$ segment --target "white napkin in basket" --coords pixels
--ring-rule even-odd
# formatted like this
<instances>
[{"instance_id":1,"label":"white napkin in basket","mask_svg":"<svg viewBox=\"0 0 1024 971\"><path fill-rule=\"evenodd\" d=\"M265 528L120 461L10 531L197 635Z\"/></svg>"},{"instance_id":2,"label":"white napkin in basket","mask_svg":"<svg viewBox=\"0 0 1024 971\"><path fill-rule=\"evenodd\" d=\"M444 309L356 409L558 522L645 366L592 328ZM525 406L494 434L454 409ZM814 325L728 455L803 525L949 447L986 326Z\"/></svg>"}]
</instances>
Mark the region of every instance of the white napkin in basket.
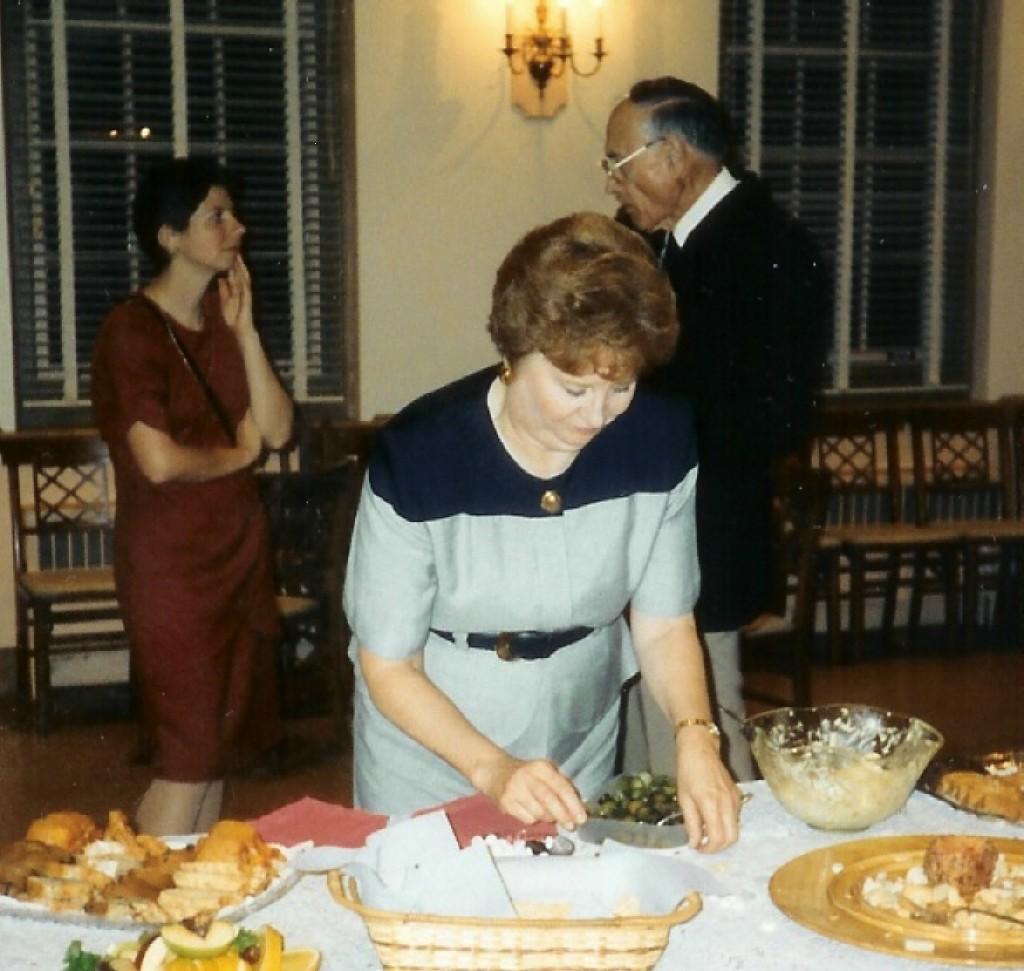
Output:
<instances>
[{"instance_id":1,"label":"white napkin in basket","mask_svg":"<svg viewBox=\"0 0 1024 971\"><path fill-rule=\"evenodd\" d=\"M479 842L461 850L445 812L440 811L401 821L373 834L346 870L358 883L361 900L366 906L380 910L466 917L513 917L515 912L504 885L486 846Z\"/></svg>"}]
</instances>

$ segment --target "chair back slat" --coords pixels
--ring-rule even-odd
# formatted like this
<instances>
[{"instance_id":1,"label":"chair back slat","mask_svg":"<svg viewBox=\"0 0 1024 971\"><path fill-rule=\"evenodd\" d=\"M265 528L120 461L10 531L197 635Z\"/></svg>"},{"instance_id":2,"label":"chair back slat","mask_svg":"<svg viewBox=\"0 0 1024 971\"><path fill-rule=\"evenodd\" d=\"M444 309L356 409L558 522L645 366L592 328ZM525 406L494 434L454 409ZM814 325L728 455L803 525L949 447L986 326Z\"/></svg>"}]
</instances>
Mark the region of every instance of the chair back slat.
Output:
<instances>
[{"instance_id":1,"label":"chair back slat","mask_svg":"<svg viewBox=\"0 0 1024 971\"><path fill-rule=\"evenodd\" d=\"M915 510L917 521L922 523L975 519L1001 519L1015 515L1010 413L1004 403L971 401L924 406L913 409L909 416L913 446Z\"/></svg>"},{"instance_id":2,"label":"chair back slat","mask_svg":"<svg viewBox=\"0 0 1024 971\"><path fill-rule=\"evenodd\" d=\"M322 470L258 474L257 480L269 517L272 544L279 592L302 596L319 597L323 595L328 576L338 553L338 516L342 515L355 489L354 481L359 472L354 459L349 458L341 463Z\"/></svg>"},{"instance_id":3,"label":"chair back slat","mask_svg":"<svg viewBox=\"0 0 1024 971\"><path fill-rule=\"evenodd\" d=\"M809 444L811 466L828 474L829 498L828 521L832 524L897 523L904 518L904 497L899 455L899 423L893 414L866 409L826 408L818 410Z\"/></svg>"},{"instance_id":4,"label":"chair back slat","mask_svg":"<svg viewBox=\"0 0 1024 971\"><path fill-rule=\"evenodd\" d=\"M7 469L15 547L15 560L18 569L51 569L111 565L113 549L114 501L108 450L98 433L90 428L62 431L19 432L0 435L0 454ZM30 502L23 494L23 474L31 494Z\"/></svg>"}]
</instances>

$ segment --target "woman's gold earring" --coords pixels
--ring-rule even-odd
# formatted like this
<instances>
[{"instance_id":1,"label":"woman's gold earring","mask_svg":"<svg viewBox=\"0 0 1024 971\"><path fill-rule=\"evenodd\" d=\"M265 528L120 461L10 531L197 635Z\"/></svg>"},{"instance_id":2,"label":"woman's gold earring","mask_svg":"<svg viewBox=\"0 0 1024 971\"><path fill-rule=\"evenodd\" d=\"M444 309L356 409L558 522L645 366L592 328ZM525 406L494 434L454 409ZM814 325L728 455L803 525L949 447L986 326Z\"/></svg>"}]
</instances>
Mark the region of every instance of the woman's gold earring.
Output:
<instances>
[{"instance_id":1,"label":"woman's gold earring","mask_svg":"<svg viewBox=\"0 0 1024 971\"><path fill-rule=\"evenodd\" d=\"M510 364L507 360L503 360L501 365L500 378L503 384L507 385L510 383L512 376L512 368Z\"/></svg>"}]
</instances>

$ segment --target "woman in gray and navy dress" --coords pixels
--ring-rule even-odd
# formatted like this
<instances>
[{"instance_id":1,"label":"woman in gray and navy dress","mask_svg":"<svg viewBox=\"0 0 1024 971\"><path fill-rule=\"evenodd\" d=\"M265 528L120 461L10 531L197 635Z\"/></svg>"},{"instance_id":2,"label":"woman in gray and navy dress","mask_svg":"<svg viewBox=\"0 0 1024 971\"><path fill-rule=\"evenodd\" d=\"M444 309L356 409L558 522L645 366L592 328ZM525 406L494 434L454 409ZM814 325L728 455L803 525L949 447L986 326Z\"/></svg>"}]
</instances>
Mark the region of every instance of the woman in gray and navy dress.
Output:
<instances>
[{"instance_id":1,"label":"woman in gray and navy dress","mask_svg":"<svg viewBox=\"0 0 1024 971\"><path fill-rule=\"evenodd\" d=\"M694 490L698 463L687 405L637 389L637 374L668 359L678 337L672 292L641 238L602 215L582 212L530 231L509 253L496 275L489 330L503 363L457 381L410 404L381 430L364 485L351 548L344 599L356 672L354 745L355 804L381 813L406 813L479 790L522 822L550 821L573 827L586 817L581 795L594 794L613 774L622 684L639 670L675 727L680 801L692 845L716 851L737 839L740 795L719 757L717 727L712 723L701 652L692 614L699 588L694 529Z\"/></svg>"}]
</instances>

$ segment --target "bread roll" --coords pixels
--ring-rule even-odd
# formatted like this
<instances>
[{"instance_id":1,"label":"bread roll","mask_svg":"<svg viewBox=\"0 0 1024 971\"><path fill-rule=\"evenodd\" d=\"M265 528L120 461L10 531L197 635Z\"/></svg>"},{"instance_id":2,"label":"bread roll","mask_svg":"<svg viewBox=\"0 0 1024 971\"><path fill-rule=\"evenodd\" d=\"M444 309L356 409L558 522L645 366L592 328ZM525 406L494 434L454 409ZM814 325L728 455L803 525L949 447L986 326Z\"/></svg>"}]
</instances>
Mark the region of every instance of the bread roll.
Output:
<instances>
[{"instance_id":1,"label":"bread roll","mask_svg":"<svg viewBox=\"0 0 1024 971\"><path fill-rule=\"evenodd\" d=\"M26 836L27 840L40 842L71 853L78 853L90 842L96 839L101 835L93 820L84 814L70 811L52 813L34 821L29 827Z\"/></svg>"}]
</instances>

